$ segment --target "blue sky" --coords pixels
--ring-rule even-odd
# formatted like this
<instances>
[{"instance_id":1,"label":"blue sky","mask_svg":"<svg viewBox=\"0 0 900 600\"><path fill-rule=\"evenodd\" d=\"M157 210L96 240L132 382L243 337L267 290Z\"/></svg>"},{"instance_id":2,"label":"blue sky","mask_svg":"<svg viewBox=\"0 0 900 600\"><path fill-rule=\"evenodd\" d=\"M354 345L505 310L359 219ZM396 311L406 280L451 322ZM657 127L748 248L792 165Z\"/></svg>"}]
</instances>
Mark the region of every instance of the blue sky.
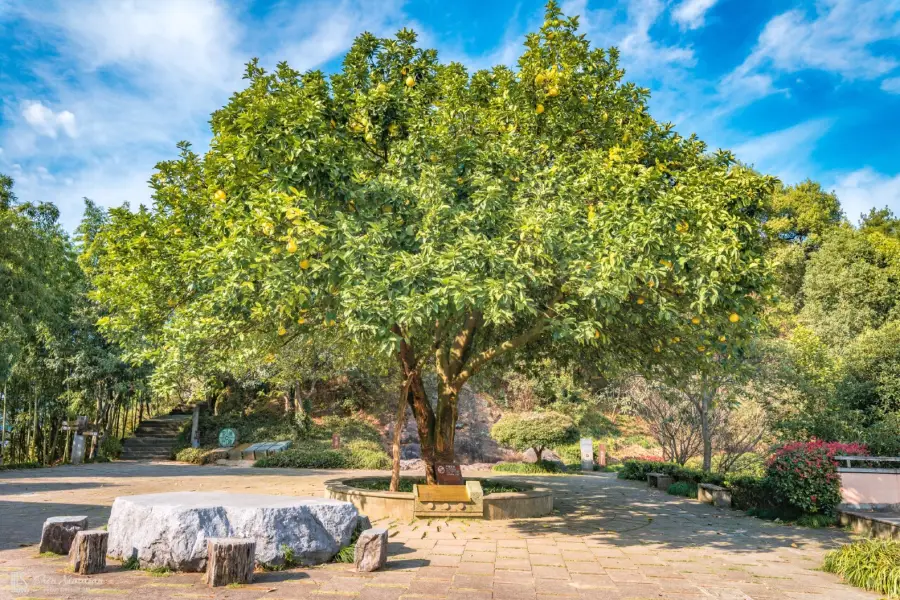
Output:
<instances>
[{"instance_id":1,"label":"blue sky","mask_svg":"<svg viewBox=\"0 0 900 600\"><path fill-rule=\"evenodd\" d=\"M279 3L249 0L0 0L0 171L15 177L20 200L56 202L68 229L78 223L85 195L106 206L150 201L147 180L156 161L174 156L176 142L185 138L201 148L208 142L208 116L240 87L244 62L256 55L267 67L285 59L296 69L336 70L354 37L365 29L386 36L407 25L419 32L422 44L438 49L442 58L481 68L500 63L514 65L526 33L542 23L543 2L536 0L285 0ZM790 183L810 177L837 192L851 221L872 206L900 209L900 0L569 0L562 3L565 13L582 15L581 27L595 46L619 46L628 79L652 90L651 113L659 120L673 121L681 134L695 132L712 147L731 148L739 158Z\"/></svg>"}]
</instances>

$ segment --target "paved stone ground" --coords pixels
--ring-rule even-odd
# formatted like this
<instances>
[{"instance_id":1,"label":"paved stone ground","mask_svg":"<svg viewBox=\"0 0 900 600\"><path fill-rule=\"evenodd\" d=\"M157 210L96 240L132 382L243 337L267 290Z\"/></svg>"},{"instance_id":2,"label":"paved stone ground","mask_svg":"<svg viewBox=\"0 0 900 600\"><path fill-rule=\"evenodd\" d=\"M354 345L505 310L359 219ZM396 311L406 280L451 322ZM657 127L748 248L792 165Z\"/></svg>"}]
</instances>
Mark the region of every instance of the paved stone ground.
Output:
<instances>
[{"instance_id":1,"label":"paved stone ground","mask_svg":"<svg viewBox=\"0 0 900 600\"><path fill-rule=\"evenodd\" d=\"M65 558L36 557L41 524L47 516L88 514L93 528L106 522L113 499L119 495L184 490L212 490L299 495L322 495L324 480L341 475L336 471L272 470L142 463L116 463L0 473L0 598L210 598L249 599L356 598L360 600L383 600L440 598L473 600L604 599L840 600L873 599L878 597L842 584L833 576L817 571L824 551L850 539L838 530L811 530L777 525L648 489L640 483L619 481L611 474L522 479L553 487L557 498L555 514L543 519L493 522L432 520L409 523L382 522L391 528L389 566L384 572L356 575L348 565L337 564L258 574L253 585L210 590L202 584L201 574L177 574L161 577L138 571L123 571L114 560L106 574L79 578L65 572Z\"/></svg>"}]
</instances>

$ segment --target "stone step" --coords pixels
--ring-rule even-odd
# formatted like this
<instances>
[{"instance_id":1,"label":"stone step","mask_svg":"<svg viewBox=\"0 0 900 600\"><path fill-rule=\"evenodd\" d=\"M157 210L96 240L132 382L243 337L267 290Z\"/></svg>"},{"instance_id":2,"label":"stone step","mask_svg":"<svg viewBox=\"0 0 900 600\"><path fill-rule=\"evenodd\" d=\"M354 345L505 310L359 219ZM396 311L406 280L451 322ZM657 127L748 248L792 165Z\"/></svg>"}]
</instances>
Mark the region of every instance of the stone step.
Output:
<instances>
[{"instance_id":1,"label":"stone step","mask_svg":"<svg viewBox=\"0 0 900 600\"><path fill-rule=\"evenodd\" d=\"M123 450L121 457L123 459L150 459L169 460L173 454L168 450L163 451L155 450Z\"/></svg>"},{"instance_id":2,"label":"stone step","mask_svg":"<svg viewBox=\"0 0 900 600\"><path fill-rule=\"evenodd\" d=\"M126 438L123 443L123 448L136 447L163 447L170 448L175 445L175 438L171 437L156 437L143 436L139 437L134 437Z\"/></svg>"}]
</instances>

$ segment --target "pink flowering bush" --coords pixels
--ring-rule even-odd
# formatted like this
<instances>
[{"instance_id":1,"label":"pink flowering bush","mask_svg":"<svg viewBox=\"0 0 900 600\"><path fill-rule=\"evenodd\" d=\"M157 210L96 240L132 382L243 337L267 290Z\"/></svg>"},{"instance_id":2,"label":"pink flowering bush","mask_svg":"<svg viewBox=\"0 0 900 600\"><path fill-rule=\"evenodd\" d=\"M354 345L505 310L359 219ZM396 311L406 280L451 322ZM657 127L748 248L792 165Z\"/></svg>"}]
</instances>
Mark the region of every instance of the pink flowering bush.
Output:
<instances>
[{"instance_id":1,"label":"pink flowering bush","mask_svg":"<svg viewBox=\"0 0 900 600\"><path fill-rule=\"evenodd\" d=\"M767 478L778 502L785 504L807 514L831 514L840 502L840 481L834 457L838 455L868 455L868 449L864 444L812 441L789 443L777 449L767 462Z\"/></svg>"}]
</instances>

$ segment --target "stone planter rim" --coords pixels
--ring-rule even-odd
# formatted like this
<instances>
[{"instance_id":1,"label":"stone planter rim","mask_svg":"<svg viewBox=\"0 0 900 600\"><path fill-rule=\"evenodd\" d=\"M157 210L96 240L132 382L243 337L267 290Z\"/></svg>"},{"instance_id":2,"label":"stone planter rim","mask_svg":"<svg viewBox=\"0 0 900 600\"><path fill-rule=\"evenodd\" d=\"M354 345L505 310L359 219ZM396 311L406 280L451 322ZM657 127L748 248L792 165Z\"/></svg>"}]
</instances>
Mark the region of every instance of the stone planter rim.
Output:
<instances>
[{"instance_id":1,"label":"stone planter rim","mask_svg":"<svg viewBox=\"0 0 900 600\"><path fill-rule=\"evenodd\" d=\"M394 492L378 490L372 490L354 487L351 482L388 479L382 476L357 476L355 477L345 477L332 479L325 482L326 489L348 493L356 493L368 496L395 499L413 500L413 492ZM497 492L483 495L485 499L508 499L541 497L553 491L549 488L528 484L532 489L515 492ZM474 479L495 481L515 485L520 483L514 479L503 477L479 477Z\"/></svg>"}]
</instances>

